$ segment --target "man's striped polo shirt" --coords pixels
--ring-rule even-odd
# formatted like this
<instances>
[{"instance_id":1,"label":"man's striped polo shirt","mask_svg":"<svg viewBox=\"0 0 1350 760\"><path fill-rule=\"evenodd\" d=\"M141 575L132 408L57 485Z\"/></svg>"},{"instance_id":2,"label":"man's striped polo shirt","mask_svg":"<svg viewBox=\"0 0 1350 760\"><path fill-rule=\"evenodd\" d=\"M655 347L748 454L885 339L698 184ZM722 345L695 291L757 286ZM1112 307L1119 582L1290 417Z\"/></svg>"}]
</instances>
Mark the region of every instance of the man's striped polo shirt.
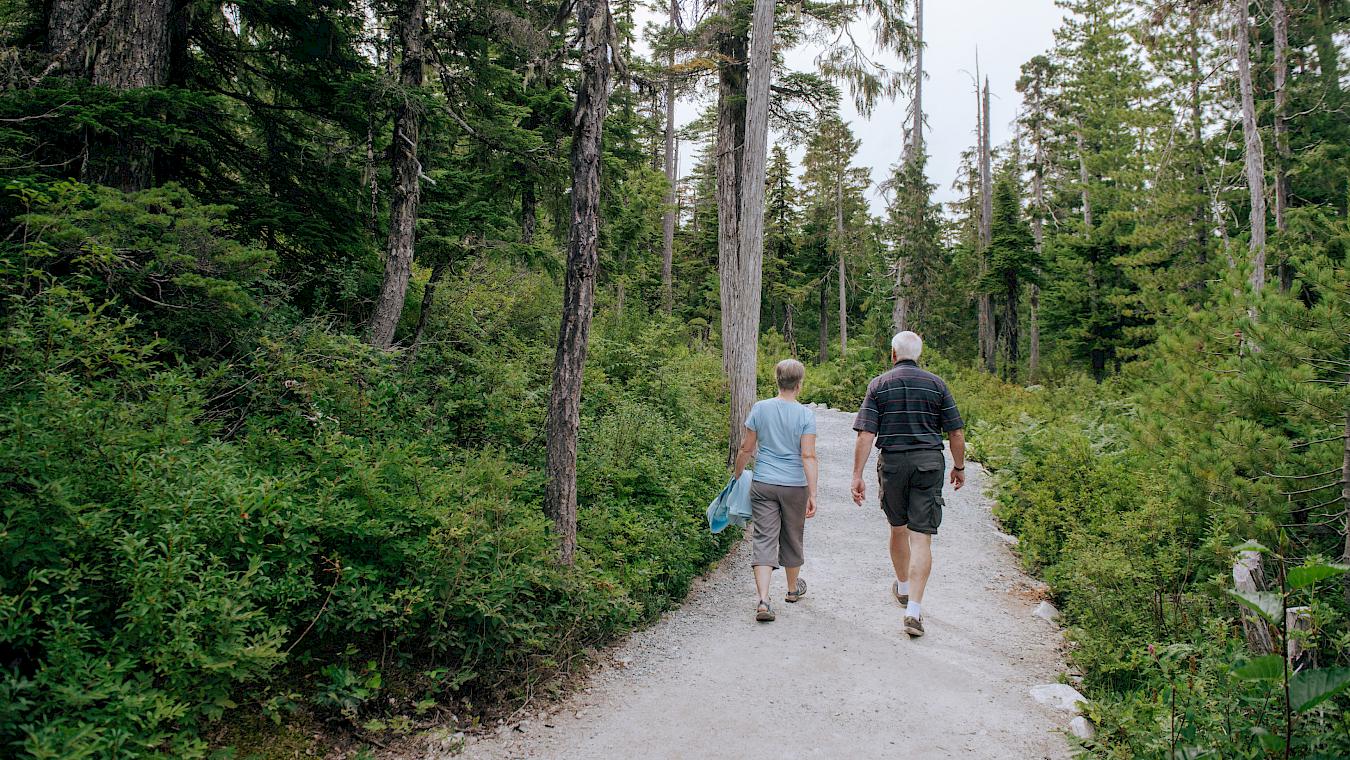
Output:
<instances>
[{"instance_id":1,"label":"man's striped polo shirt","mask_svg":"<svg viewBox=\"0 0 1350 760\"><path fill-rule=\"evenodd\" d=\"M942 434L963 428L964 424L953 398L945 382L936 375L921 369L913 360L901 360L889 371L873 379L870 383L863 403L855 419L853 430L877 434L875 446L884 451L939 450L943 449Z\"/></svg>"}]
</instances>

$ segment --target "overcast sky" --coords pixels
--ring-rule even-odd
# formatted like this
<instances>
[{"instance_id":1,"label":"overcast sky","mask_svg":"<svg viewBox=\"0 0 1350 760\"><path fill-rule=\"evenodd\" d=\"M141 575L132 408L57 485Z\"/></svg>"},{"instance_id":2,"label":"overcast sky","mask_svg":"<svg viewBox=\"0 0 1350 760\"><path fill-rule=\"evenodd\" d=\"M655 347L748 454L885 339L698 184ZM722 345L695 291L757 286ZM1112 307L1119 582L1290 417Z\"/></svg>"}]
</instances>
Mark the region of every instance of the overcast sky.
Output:
<instances>
[{"instance_id":1,"label":"overcast sky","mask_svg":"<svg viewBox=\"0 0 1350 760\"><path fill-rule=\"evenodd\" d=\"M973 84L977 49L982 74L988 74L991 88L991 139L995 146L1011 137L1011 124L1021 100L1014 87L1022 63L1049 48L1062 13L1051 0L932 0L925 3L925 69L924 108L928 122L925 134L929 156L928 174L936 188L935 198L943 203L955 197L951 188L963 149L973 144L976 106ZM907 92L894 101L879 103L868 120L859 116L846 92L842 112L862 144L854 165L870 168L874 184L883 180L899 156L903 137L902 124L910 96ZM817 51L801 47L787 54L791 68L809 71ZM694 118L701 106L688 101L677 110L682 123ZM878 54L873 58L896 70L902 63L891 54ZM871 200L874 213L881 214L885 201L873 189ZM681 173L690 170L692 151L681 150ZM861 43L870 31L870 23L855 31ZM800 164L801 150L793 151L794 164ZM655 21L657 15L649 13L645 17Z\"/></svg>"}]
</instances>

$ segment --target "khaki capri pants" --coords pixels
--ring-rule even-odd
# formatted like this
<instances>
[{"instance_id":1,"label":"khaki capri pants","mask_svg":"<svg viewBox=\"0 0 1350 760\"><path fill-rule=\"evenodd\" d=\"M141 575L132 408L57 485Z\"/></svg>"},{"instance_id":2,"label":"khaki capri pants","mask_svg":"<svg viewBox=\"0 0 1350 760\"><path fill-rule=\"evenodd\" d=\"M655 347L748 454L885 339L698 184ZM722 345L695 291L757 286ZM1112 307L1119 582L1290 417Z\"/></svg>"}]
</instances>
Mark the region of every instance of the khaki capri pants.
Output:
<instances>
[{"instance_id":1,"label":"khaki capri pants","mask_svg":"<svg viewBox=\"0 0 1350 760\"><path fill-rule=\"evenodd\" d=\"M752 481L750 493L754 529L752 565L793 568L800 567L804 563L803 538L808 492L808 486L784 486Z\"/></svg>"}]
</instances>

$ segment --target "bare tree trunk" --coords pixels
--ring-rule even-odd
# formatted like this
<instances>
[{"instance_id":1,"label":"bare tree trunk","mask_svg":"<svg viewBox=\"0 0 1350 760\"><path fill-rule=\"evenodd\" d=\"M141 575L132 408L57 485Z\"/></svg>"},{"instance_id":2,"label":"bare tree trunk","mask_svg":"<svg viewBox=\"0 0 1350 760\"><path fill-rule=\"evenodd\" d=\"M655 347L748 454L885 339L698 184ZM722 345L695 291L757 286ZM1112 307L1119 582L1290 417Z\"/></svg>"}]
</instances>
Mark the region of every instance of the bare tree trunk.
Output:
<instances>
[{"instance_id":1,"label":"bare tree trunk","mask_svg":"<svg viewBox=\"0 0 1350 760\"><path fill-rule=\"evenodd\" d=\"M744 140L739 182L739 204L737 240L734 248L720 252L723 319L723 350L730 388L728 464L741 444L745 420L756 398L757 361L763 261L764 209L774 13L774 0L756 0L753 11L749 49L749 68L745 100Z\"/></svg>"},{"instance_id":2,"label":"bare tree trunk","mask_svg":"<svg viewBox=\"0 0 1350 760\"><path fill-rule=\"evenodd\" d=\"M109 0L104 4L61 1L53 5L52 14L72 12L83 21L68 21L52 17L50 30L58 36L62 49L54 54L64 56L64 66L73 71L85 71L84 62L77 63L83 49L93 47L92 64L88 70L92 84L120 91L167 85L172 59L171 43L172 39L171 17L174 9L174 0ZM154 151L142 138L123 135L90 149L89 181L127 191L143 190L153 185Z\"/></svg>"},{"instance_id":3,"label":"bare tree trunk","mask_svg":"<svg viewBox=\"0 0 1350 760\"><path fill-rule=\"evenodd\" d=\"M840 343L840 358L846 357L847 352L848 332L845 252L843 210L843 188L844 174L847 170L846 160L837 168L835 194L835 242L838 261L838 295Z\"/></svg>"},{"instance_id":4,"label":"bare tree trunk","mask_svg":"<svg viewBox=\"0 0 1350 760\"><path fill-rule=\"evenodd\" d=\"M1344 542L1342 558L1342 562L1350 565L1350 409L1346 410L1343 432L1343 444L1342 485L1341 496L1344 524L1343 523ZM1346 601L1350 604L1350 575L1347 575L1344 580Z\"/></svg>"},{"instance_id":5,"label":"bare tree trunk","mask_svg":"<svg viewBox=\"0 0 1350 760\"><path fill-rule=\"evenodd\" d=\"M1245 161L1251 208L1250 213L1251 234L1249 247L1252 259L1251 286L1257 294L1263 289L1265 282L1266 250L1266 207L1263 147L1256 114L1251 66L1250 38L1251 32L1247 0L1233 0L1233 11L1237 21L1237 54L1245 149Z\"/></svg>"},{"instance_id":6,"label":"bare tree trunk","mask_svg":"<svg viewBox=\"0 0 1350 760\"><path fill-rule=\"evenodd\" d=\"M396 113L393 140L391 147L393 183L390 205L390 218L382 284L369 325L368 342L377 348L388 348L391 344L404 304L412 267L422 168L418 156L421 109L414 96L423 83L425 0L405 0L399 26L399 34L403 57L398 70L403 99Z\"/></svg>"},{"instance_id":7,"label":"bare tree trunk","mask_svg":"<svg viewBox=\"0 0 1350 760\"><path fill-rule=\"evenodd\" d=\"M906 163L920 161L923 149L923 118L922 89L924 72L923 65L923 0L915 0L915 57L913 71L914 89L909 140L906 146ZM911 228L901 231L901 250L896 258L893 291L892 327L895 333L908 329L910 307L908 290L909 284L909 274L906 257L913 253L913 244L907 244L914 232Z\"/></svg>"},{"instance_id":8,"label":"bare tree trunk","mask_svg":"<svg viewBox=\"0 0 1350 760\"><path fill-rule=\"evenodd\" d=\"M521 241L526 244L532 244L537 231L538 215L538 206L535 180L527 177L523 182L521 188Z\"/></svg>"},{"instance_id":9,"label":"bare tree trunk","mask_svg":"<svg viewBox=\"0 0 1350 760\"><path fill-rule=\"evenodd\" d=\"M979 162L980 180L980 273L982 282L988 274L988 257L992 239L992 161L990 139L990 94L988 80L986 77L981 101ZM993 375L997 369L996 357L997 353L993 297L983 283L979 295L979 346L984 369Z\"/></svg>"},{"instance_id":10,"label":"bare tree trunk","mask_svg":"<svg viewBox=\"0 0 1350 760\"><path fill-rule=\"evenodd\" d=\"M663 219L662 282L662 308L667 315L673 311L673 250L676 221L676 193L677 171L675 155L675 105L676 95L673 70L675 62L673 45L667 56L667 80L665 90L665 120L664 141L665 175L668 183L665 213ZM678 24L679 0L670 0L670 29L672 33Z\"/></svg>"},{"instance_id":11,"label":"bare tree trunk","mask_svg":"<svg viewBox=\"0 0 1350 760\"><path fill-rule=\"evenodd\" d=\"M755 363L759 352L760 268L763 263L763 201L759 208L759 223L751 235L760 237L760 256L740 249L749 238L740 230L747 207L744 201L752 180L744 174L752 161L764 165L763 151L753 159L747 156L755 149L748 142L747 128L768 128L746 117L752 99L756 108L767 108L768 75L756 78L754 91L748 90L747 39L725 31L720 44L722 59L717 108L717 252L722 312L722 364L730 390L728 463L740 445L748 411L755 402ZM751 44L772 45L772 8L768 8L768 26L761 27L762 6L772 1L760 0L753 15ZM728 26L732 26L733 0L720 1ZM764 104L759 103L759 89L764 89ZM768 31L753 40L763 27ZM765 182L760 174L760 193ZM769 140L765 130L764 145Z\"/></svg>"},{"instance_id":12,"label":"bare tree trunk","mask_svg":"<svg viewBox=\"0 0 1350 760\"><path fill-rule=\"evenodd\" d=\"M1040 300L1040 287L1034 283L1030 286L1029 295L1029 340L1028 379L1030 383L1037 383L1039 379L1040 345L1039 312Z\"/></svg>"},{"instance_id":13,"label":"bare tree trunk","mask_svg":"<svg viewBox=\"0 0 1350 760\"><path fill-rule=\"evenodd\" d=\"M1086 148L1081 125L1075 130L1075 137L1079 168L1080 191L1082 207L1082 215L1084 226L1084 237L1090 237L1093 225L1093 214L1089 184L1089 175L1086 158Z\"/></svg>"},{"instance_id":14,"label":"bare tree trunk","mask_svg":"<svg viewBox=\"0 0 1350 760\"><path fill-rule=\"evenodd\" d=\"M1290 152L1286 115L1287 105L1288 41L1289 10L1285 0L1274 0L1273 11L1274 63L1274 138L1276 155L1274 184L1275 224L1281 250L1278 266L1281 291L1288 291L1292 284L1293 272L1288 260L1287 247L1283 238L1287 228L1286 212L1289 192L1288 168L1292 160Z\"/></svg>"},{"instance_id":15,"label":"bare tree trunk","mask_svg":"<svg viewBox=\"0 0 1350 760\"><path fill-rule=\"evenodd\" d=\"M102 23L108 17L106 4L101 9L97 0L52 0L47 19L47 49L50 56L47 73L68 73L82 76L88 73L85 52L92 38L96 36ZM102 14L96 14L96 10L103 10Z\"/></svg>"},{"instance_id":16,"label":"bare tree trunk","mask_svg":"<svg viewBox=\"0 0 1350 760\"><path fill-rule=\"evenodd\" d=\"M790 355L794 357L798 356L798 350L795 332L793 306L791 301L785 301L784 335L790 350Z\"/></svg>"},{"instance_id":17,"label":"bare tree trunk","mask_svg":"<svg viewBox=\"0 0 1350 760\"><path fill-rule=\"evenodd\" d=\"M546 489L545 512L554 519L562 564L572 565L575 557L577 512L576 463L582 381L594 304L598 259L601 141L610 90L609 25L606 0L576 0L576 13L582 36L581 78L578 87L571 150L572 185L571 216L561 324L553 371L546 426L548 483Z\"/></svg>"},{"instance_id":18,"label":"bare tree trunk","mask_svg":"<svg viewBox=\"0 0 1350 760\"><path fill-rule=\"evenodd\" d=\"M828 293L828 275L822 278L819 294L819 331L817 363L822 364L829 361Z\"/></svg>"},{"instance_id":19,"label":"bare tree trunk","mask_svg":"<svg viewBox=\"0 0 1350 760\"><path fill-rule=\"evenodd\" d=\"M1232 572L1236 591L1255 594L1264 591L1264 573L1261 553L1254 551L1241 551L1233 566ZM1268 625L1258 614L1244 608L1240 614L1246 640L1251 651L1258 656L1269 654L1274 651L1274 646Z\"/></svg>"},{"instance_id":20,"label":"bare tree trunk","mask_svg":"<svg viewBox=\"0 0 1350 760\"><path fill-rule=\"evenodd\" d=\"M434 303L434 298L437 286L448 270L450 265L449 259L435 262L424 289L417 322L414 331L408 353L407 363L410 367L414 361L429 318L429 314Z\"/></svg>"},{"instance_id":21,"label":"bare tree trunk","mask_svg":"<svg viewBox=\"0 0 1350 760\"><path fill-rule=\"evenodd\" d=\"M1192 171L1196 184L1195 193L1198 200L1193 219L1197 243L1199 263L1204 264L1208 259L1209 235L1208 214L1208 194L1205 182L1203 143L1203 105L1201 92L1202 72L1200 64L1200 28L1199 3L1192 2L1189 7L1189 27L1188 32L1189 48L1191 113L1190 118L1191 139L1194 156Z\"/></svg>"}]
</instances>

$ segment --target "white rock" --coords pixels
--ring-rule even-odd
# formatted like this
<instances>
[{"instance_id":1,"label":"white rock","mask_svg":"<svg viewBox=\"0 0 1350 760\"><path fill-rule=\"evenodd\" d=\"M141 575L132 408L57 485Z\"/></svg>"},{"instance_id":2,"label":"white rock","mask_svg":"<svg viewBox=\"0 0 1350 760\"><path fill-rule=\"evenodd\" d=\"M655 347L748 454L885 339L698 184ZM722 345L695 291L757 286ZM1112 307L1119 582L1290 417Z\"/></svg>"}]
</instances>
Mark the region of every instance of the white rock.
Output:
<instances>
[{"instance_id":1,"label":"white rock","mask_svg":"<svg viewBox=\"0 0 1350 760\"><path fill-rule=\"evenodd\" d=\"M1039 703L1066 712L1079 713L1078 703L1087 701L1083 695L1072 687L1066 684L1055 683L1036 686L1030 689L1030 695Z\"/></svg>"},{"instance_id":2,"label":"white rock","mask_svg":"<svg viewBox=\"0 0 1350 760\"><path fill-rule=\"evenodd\" d=\"M1014 546L1018 545L1020 541L1018 537L1008 534L1000 532L997 532L998 537L1009 545Z\"/></svg>"},{"instance_id":3,"label":"white rock","mask_svg":"<svg viewBox=\"0 0 1350 760\"><path fill-rule=\"evenodd\" d=\"M1070 731L1078 738L1084 740L1091 740L1095 735L1095 728L1091 721L1085 717L1080 715L1072 720L1070 724Z\"/></svg>"},{"instance_id":4,"label":"white rock","mask_svg":"<svg viewBox=\"0 0 1350 760\"><path fill-rule=\"evenodd\" d=\"M1053 605L1046 601L1042 601L1033 612L1033 615L1052 623L1058 619L1060 613Z\"/></svg>"}]
</instances>

